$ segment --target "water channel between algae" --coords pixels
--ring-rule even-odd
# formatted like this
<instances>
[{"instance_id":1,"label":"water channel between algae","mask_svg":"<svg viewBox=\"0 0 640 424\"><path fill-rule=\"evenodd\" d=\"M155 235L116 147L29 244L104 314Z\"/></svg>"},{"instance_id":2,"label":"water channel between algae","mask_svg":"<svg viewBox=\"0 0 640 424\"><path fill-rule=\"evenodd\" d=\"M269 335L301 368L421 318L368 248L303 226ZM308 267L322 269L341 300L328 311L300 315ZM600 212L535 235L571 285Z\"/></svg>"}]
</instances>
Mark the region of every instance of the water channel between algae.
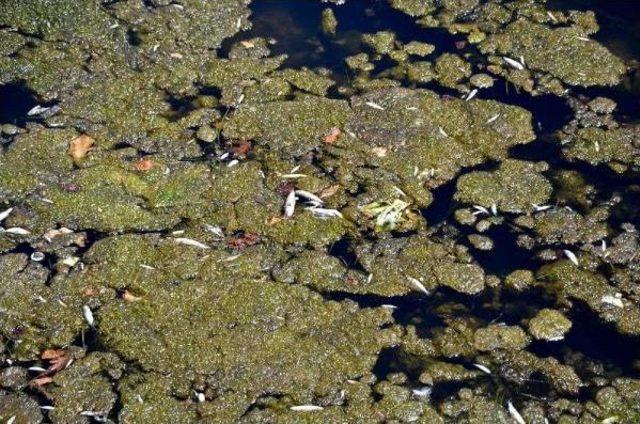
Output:
<instances>
[{"instance_id":1,"label":"water channel between algae","mask_svg":"<svg viewBox=\"0 0 640 424\"><path fill-rule=\"evenodd\" d=\"M0 10L0 423L517 423L640 423L640 68L640 5L626 1L518 0L4 0Z\"/></svg>"}]
</instances>

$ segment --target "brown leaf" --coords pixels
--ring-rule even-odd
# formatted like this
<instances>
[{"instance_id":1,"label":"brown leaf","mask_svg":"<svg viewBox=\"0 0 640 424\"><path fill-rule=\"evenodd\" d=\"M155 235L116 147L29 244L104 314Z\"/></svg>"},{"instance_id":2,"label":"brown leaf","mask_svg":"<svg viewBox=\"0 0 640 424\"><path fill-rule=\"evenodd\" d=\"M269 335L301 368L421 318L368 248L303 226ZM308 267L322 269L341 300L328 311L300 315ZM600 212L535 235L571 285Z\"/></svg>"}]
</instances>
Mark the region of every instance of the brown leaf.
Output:
<instances>
[{"instance_id":1,"label":"brown leaf","mask_svg":"<svg viewBox=\"0 0 640 424\"><path fill-rule=\"evenodd\" d=\"M96 140L84 134L77 137L70 142L69 153L72 157L74 161L78 161L84 158L88 153L91 149Z\"/></svg>"},{"instance_id":2,"label":"brown leaf","mask_svg":"<svg viewBox=\"0 0 640 424\"><path fill-rule=\"evenodd\" d=\"M134 295L130 292L127 290L126 289L122 295L122 299L128 302L136 302L142 300L142 297L139 297Z\"/></svg>"},{"instance_id":3,"label":"brown leaf","mask_svg":"<svg viewBox=\"0 0 640 424\"><path fill-rule=\"evenodd\" d=\"M255 47L255 43L252 41L241 41L241 44L246 48L251 48Z\"/></svg>"},{"instance_id":4,"label":"brown leaf","mask_svg":"<svg viewBox=\"0 0 640 424\"><path fill-rule=\"evenodd\" d=\"M138 171L141 172L145 172L150 170L154 167L154 163L150 160L145 158L141 158L134 164L134 168Z\"/></svg>"},{"instance_id":5,"label":"brown leaf","mask_svg":"<svg viewBox=\"0 0 640 424\"><path fill-rule=\"evenodd\" d=\"M65 351L61 349L46 349L41 355L41 359L46 360L56 359L62 357L66 355L66 351Z\"/></svg>"},{"instance_id":6,"label":"brown leaf","mask_svg":"<svg viewBox=\"0 0 640 424\"><path fill-rule=\"evenodd\" d=\"M97 294L97 290L91 287L88 287L83 290L82 295L86 297L91 297L96 295Z\"/></svg>"},{"instance_id":7,"label":"brown leaf","mask_svg":"<svg viewBox=\"0 0 640 424\"><path fill-rule=\"evenodd\" d=\"M243 140L238 144L232 147L231 150L235 158L236 157L240 157L245 155L251 150L252 146L251 142L246 140Z\"/></svg>"},{"instance_id":8,"label":"brown leaf","mask_svg":"<svg viewBox=\"0 0 640 424\"><path fill-rule=\"evenodd\" d=\"M242 233L238 235L227 239L226 244L229 247L233 249L242 251L248 247L254 245L258 243L260 239L259 235L252 233Z\"/></svg>"},{"instance_id":9,"label":"brown leaf","mask_svg":"<svg viewBox=\"0 0 640 424\"><path fill-rule=\"evenodd\" d=\"M267 220L266 219L265 225L270 226L276 225L277 224L282 221L283 221L283 218L278 216L274 216Z\"/></svg>"},{"instance_id":10,"label":"brown leaf","mask_svg":"<svg viewBox=\"0 0 640 424\"><path fill-rule=\"evenodd\" d=\"M340 129L336 127L335 127L330 130L330 131L325 137L324 142L329 145L331 145L335 144L342 133Z\"/></svg>"},{"instance_id":11,"label":"brown leaf","mask_svg":"<svg viewBox=\"0 0 640 424\"><path fill-rule=\"evenodd\" d=\"M41 387L50 383L54 381L52 377L44 376L45 377L40 377L33 379L30 383L32 386Z\"/></svg>"},{"instance_id":12,"label":"brown leaf","mask_svg":"<svg viewBox=\"0 0 640 424\"><path fill-rule=\"evenodd\" d=\"M341 186L338 184L334 184L336 185L333 185L323 189L319 194L320 199L321 198L327 198L332 196L337 193Z\"/></svg>"}]
</instances>

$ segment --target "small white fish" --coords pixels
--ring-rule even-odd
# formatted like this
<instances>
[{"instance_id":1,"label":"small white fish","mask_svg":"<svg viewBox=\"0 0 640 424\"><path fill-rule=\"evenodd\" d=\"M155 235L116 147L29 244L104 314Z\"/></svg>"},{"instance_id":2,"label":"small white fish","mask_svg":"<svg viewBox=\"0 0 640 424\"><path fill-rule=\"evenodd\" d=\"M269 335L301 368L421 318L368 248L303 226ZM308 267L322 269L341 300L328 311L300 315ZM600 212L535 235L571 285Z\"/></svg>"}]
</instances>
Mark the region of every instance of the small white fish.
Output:
<instances>
[{"instance_id":1,"label":"small white fish","mask_svg":"<svg viewBox=\"0 0 640 424\"><path fill-rule=\"evenodd\" d=\"M473 366L477 368L481 371L489 375L491 375L492 374L490 369L482 364L474 363Z\"/></svg>"},{"instance_id":2,"label":"small white fish","mask_svg":"<svg viewBox=\"0 0 640 424\"><path fill-rule=\"evenodd\" d=\"M413 287L417 290L429 296L429 292L426 288L422 283L422 282L415 278L408 276L407 277L407 278L412 287Z\"/></svg>"},{"instance_id":3,"label":"small white fish","mask_svg":"<svg viewBox=\"0 0 640 424\"><path fill-rule=\"evenodd\" d=\"M547 14L552 21L557 22L557 20L555 16L549 11L547 11Z\"/></svg>"},{"instance_id":4,"label":"small white fish","mask_svg":"<svg viewBox=\"0 0 640 424\"><path fill-rule=\"evenodd\" d=\"M228 152L226 152L221 155L220 155L219 159L222 160L223 160L227 159L230 155L230 153Z\"/></svg>"},{"instance_id":5,"label":"small white fish","mask_svg":"<svg viewBox=\"0 0 640 424\"><path fill-rule=\"evenodd\" d=\"M177 230L172 232L172 235L181 235L185 233L185 230Z\"/></svg>"},{"instance_id":6,"label":"small white fish","mask_svg":"<svg viewBox=\"0 0 640 424\"><path fill-rule=\"evenodd\" d=\"M291 218L293 215L295 211L296 203L296 198L297 200L296 194L294 190L291 190L288 195L285 202L284 209L284 216L287 218Z\"/></svg>"},{"instance_id":7,"label":"small white fish","mask_svg":"<svg viewBox=\"0 0 640 424\"><path fill-rule=\"evenodd\" d=\"M198 402L203 403L201 402L205 402L206 398L204 394L204 393L199 392L195 392L195 396Z\"/></svg>"},{"instance_id":8,"label":"small white fish","mask_svg":"<svg viewBox=\"0 0 640 424\"><path fill-rule=\"evenodd\" d=\"M239 160L235 159L233 160L231 160L227 165L227 167L233 167L239 164Z\"/></svg>"},{"instance_id":9,"label":"small white fish","mask_svg":"<svg viewBox=\"0 0 640 424\"><path fill-rule=\"evenodd\" d=\"M382 304L381 307L387 309L394 310L398 309L398 306L390 304Z\"/></svg>"},{"instance_id":10,"label":"small white fish","mask_svg":"<svg viewBox=\"0 0 640 424\"><path fill-rule=\"evenodd\" d=\"M238 105L239 105L244 101L245 97L245 95L243 94L241 95L240 95L236 103Z\"/></svg>"},{"instance_id":11,"label":"small white fish","mask_svg":"<svg viewBox=\"0 0 640 424\"><path fill-rule=\"evenodd\" d=\"M406 197L407 197L406 193L396 186L393 186L394 191L401 196Z\"/></svg>"},{"instance_id":12,"label":"small white fish","mask_svg":"<svg viewBox=\"0 0 640 424\"><path fill-rule=\"evenodd\" d=\"M554 206L550 205L542 205L532 204L533 208L535 212L539 212L547 210L552 208Z\"/></svg>"},{"instance_id":13,"label":"small white fish","mask_svg":"<svg viewBox=\"0 0 640 424\"><path fill-rule=\"evenodd\" d=\"M141 395L137 394L136 396L136 400L141 404L145 403L144 402L144 401Z\"/></svg>"},{"instance_id":14,"label":"small white fish","mask_svg":"<svg viewBox=\"0 0 640 424\"><path fill-rule=\"evenodd\" d=\"M110 24L109 29L114 29L119 27L119 24L117 23L111 25Z\"/></svg>"},{"instance_id":15,"label":"small white fish","mask_svg":"<svg viewBox=\"0 0 640 424\"><path fill-rule=\"evenodd\" d=\"M17 235L28 235L31 233L27 230L19 227L13 227L5 230L6 233Z\"/></svg>"},{"instance_id":16,"label":"small white fish","mask_svg":"<svg viewBox=\"0 0 640 424\"><path fill-rule=\"evenodd\" d=\"M473 209L475 209L475 212L473 212L474 217L476 215L483 214L490 215L490 213L488 209L482 206L478 205L473 205Z\"/></svg>"},{"instance_id":17,"label":"small white fish","mask_svg":"<svg viewBox=\"0 0 640 424\"><path fill-rule=\"evenodd\" d=\"M514 68L518 70L523 70L524 68L523 64L511 58L505 56L503 59L507 64Z\"/></svg>"},{"instance_id":18,"label":"small white fish","mask_svg":"<svg viewBox=\"0 0 640 424\"><path fill-rule=\"evenodd\" d=\"M527 424L521 415L514 406L511 401L508 401L507 404L508 411L509 413L515 421L519 424Z\"/></svg>"},{"instance_id":19,"label":"small white fish","mask_svg":"<svg viewBox=\"0 0 640 424\"><path fill-rule=\"evenodd\" d=\"M419 389L413 389L412 392L414 396L421 398L425 398L429 397L432 392L432 387L428 386L425 386Z\"/></svg>"},{"instance_id":20,"label":"small white fish","mask_svg":"<svg viewBox=\"0 0 640 424\"><path fill-rule=\"evenodd\" d=\"M578 40L585 41L591 41L591 39L587 37L578 36L576 37Z\"/></svg>"},{"instance_id":21,"label":"small white fish","mask_svg":"<svg viewBox=\"0 0 640 424\"><path fill-rule=\"evenodd\" d=\"M33 366L28 368L28 371L35 372L45 372L46 370L45 368L37 366Z\"/></svg>"},{"instance_id":22,"label":"small white fish","mask_svg":"<svg viewBox=\"0 0 640 424\"><path fill-rule=\"evenodd\" d=\"M14 415L10 417L6 422L6 424L13 424L16 418L16 416Z\"/></svg>"},{"instance_id":23,"label":"small white fish","mask_svg":"<svg viewBox=\"0 0 640 424\"><path fill-rule=\"evenodd\" d=\"M495 216L499 215L498 214L497 204L493 203L490 208L493 215Z\"/></svg>"},{"instance_id":24,"label":"small white fish","mask_svg":"<svg viewBox=\"0 0 640 424\"><path fill-rule=\"evenodd\" d=\"M378 104L374 102L366 102L365 104L370 107L379 110L385 110L385 108Z\"/></svg>"},{"instance_id":25,"label":"small white fish","mask_svg":"<svg viewBox=\"0 0 640 424\"><path fill-rule=\"evenodd\" d=\"M498 113L487 120L486 123L489 124L494 122L502 115Z\"/></svg>"},{"instance_id":26,"label":"small white fish","mask_svg":"<svg viewBox=\"0 0 640 424\"><path fill-rule=\"evenodd\" d=\"M547 339L547 341L553 342L558 341L564 340L564 336L555 336L557 337L552 337Z\"/></svg>"},{"instance_id":27,"label":"small white fish","mask_svg":"<svg viewBox=\"0 0 640 424\"><path fill-rule=\"evenodd\" d=\"M173 240L177 243L199 248L204 249L208 249L211 248L207 245L198 241L188 238L174 238Z\"/></svg>"},{"instance_id":28,"label":"small white fish","mask_svg":"<svg viewBox=\"0 0 640 424\"><path fill-rule=\"evenodd\" d=\"M595 150L596 152L600 152L600 146L598 141L595 141L594 144Z\"/></svg>"},{"instance_id":29,"label":"small white fish","mask_svg":"<svg viewBox=\"0 0 640 424\"><path fill-rule=\"evenodd\" d=\"M2 212L0 212L0 222L1 222L9 216L13 210L13 208L10 208Z\"/></svg>"},{"instance_id":30,"label":"small white fish","mask_svg":"<svg viewBox=\"0 0 640 424\"><path fill-rule=\"evenodd\" d=\"M83 305L82 310L83 308L83 313L85 320L90 327L93 327L94 323L94 318L93 314L91 310L87 305Z\"/></svg>"},{"instance_id":31,"label":"small white fish","mask_svg":"<svg viewBox=\"0 0 640 424\"><path fill-rule=\"evenodd\" d=\"M578 267L579 263L577 256L571 251L567 249L566 249L562 251L568 259L574 264Z\"/></svg>"},{"instance_id":32,"label":"small white fish","mask_svg":"<svg viewBox=\"0 0 640 424\"><path fill-rule=\"evenodd\" d=\"M311 201L320 205L324 204L324 202L321 198L310 192L303 190L295 190L295 194L301 197L303 197Z\"/></svg>"},{"instance_id":33,"label":"small white fish","mask_svg":"<svg viewBox=\"0 0 640 424\"><path fill-rule=\"evenodd\" d=\"M448 137L448 135L441 126L440 128L439 126L439 133L445 137Z\"/></svg>"},{"instance_id":34,"label":"small white fish","mask_svg":"<svg viewBox=\"0 0 640 424\"><path fill-rule=\"evenodd\" d=\"M152 270L153 270L157 269L153 267L145 264L140 264L140 268L141 266L143 269Z\"/></svg>"},{"instance_id":35,"label":"small white fish","mask_svg":"<svg viewBox=\"0 0 640 424\"><path fill-rule=\"evenodd\" d=\"M293 174L297 172L301 167L301 165L298 165L296 166L289 171L289 174Z\"/></svg>"},{"instance_id":36,"label":"small white fish","mask_svg":"<svg viewBox=\"0 0 640 424\"><path fill-rule=\"evenodd\" d=\"M324 409L323 407L315 405L299 405L297 406L293 406L289 408L293 411L300 412L306 412L319 411Z\"/></svg>"},{"instance_id":37,"label":"small white fish","mask_svg":"<svg viewBox=\"0 0 640 424\"><path fill-rule=\"evenodd\" d=\"M205 230L209 232L220 238L224 238L224 233L221 227L207 224L205 224Z\"/></svg>"},{"instance_id":38,"label":"small white fish","mask_svg":"<svg viewBox=\"0 0 640 424\"><path fill-rule=\"evenodd\" d=\"M619 297L610 295L605 295L601 298L601 302L615 306L619 308L623 308L624 306L623 302L622 301Z\"/></svg>"},{"instance_id":39,"label":"small white fish","mask_svg":"<svg viewBox=\"0 0 640 424\"><path fill-rule=\"evenodd\" d=\"M607 244L605 240L602 240L601 244L601 248L602 252L606 252L607 248Z\"/></svg>"},{"instance_id":40,"label":"small white fish","mask_svg":"<svg viewBox=\"0 0 640 424\"><path fill-rule=\"evenodd\" d=\"M281 178L290 179L305 178L308 176L305 174L292 173L290 174L284 174L280 175Z\"/></svg>"},{"instance_id":41,"label":"small white fish","mask_svg":"<svg viewBox=\"0 0 640 424\"><path fill-rule=\"evenodd\" d=\"M73 267L79 262L80 258L75 256L71 256L67 257L61 262L65 265L70 266L68 267Z\"/></svg>"},{"instance_id":42,"label":"small white fish","mask_svg":"<svg viewBox=\"0 0 640 424\"><path fill-rule=\"evenodd\" d=\"M370 284L371 283L373 278L373 274L371 273L369 274L368 275L366 281L367 284Z\"/></svg>"},{"instance_id":43,"label":"small white fish","mask_svg":"<svg viewBox=\"0 0 640 424\"><path fill-rule=\"evenodd\" d=\"M474 98L477 94L478 93L478 89L474 89L466 96L465 101L469 101Z\"/></svg>"},{"instance_id":44,"label":"small white fish","mask_svg":"<svg viewBox=\"0 0 640 424\"><path fill-rule=\"evenodd\" d=\"M29 110L27 113L28 116L32 116L41 114L49 110L51 108L47 107L43 107L39 105L36 105L36 106Z\"/></svg>"},{"instance_id":45,"label":"small white fish","mask_svg":"<svg viewBox=\"0 0 640 424\"><path fill-rule=\"evenodd\" d=\"M44 410L49 411L55 410L55 407L47 405L42 405L44 406L40 406L40 409Z\"/></svg>"},{"instance_id":46,"label":"small white fish","mask_svg":"<svg viewBox=\"0 0 640 424\"><path fill-rule=\"evenodd\" d=\"M307 207L309 208L305 208L310 211L313 215L319 218L343 218L343 217L342 213L335 209L328 209L316 207Z\"/></svg>"}]
</instances>

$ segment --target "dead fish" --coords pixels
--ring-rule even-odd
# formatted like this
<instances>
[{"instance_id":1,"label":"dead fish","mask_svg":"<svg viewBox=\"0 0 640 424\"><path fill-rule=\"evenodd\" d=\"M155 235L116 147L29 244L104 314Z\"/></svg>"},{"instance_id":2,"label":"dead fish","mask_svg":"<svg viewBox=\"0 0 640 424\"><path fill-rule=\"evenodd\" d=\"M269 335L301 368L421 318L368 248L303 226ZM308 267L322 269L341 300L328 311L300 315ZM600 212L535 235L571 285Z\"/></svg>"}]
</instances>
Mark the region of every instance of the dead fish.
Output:
<instances>
[{"instance_id":1,"label":"dead fish","mask_svg":"<svg viewBox=\"0 0 640 424\"><path fill-rule=\"evenodd\" d=\"M213 234L217 237L222 238L225 236L223 230L218 226L211 225L209 224L205 224L205 226L204 226L206 230L207 231Z\"/></svg>"},{"instance_id":2,"label":"dead fish","mask_svg":"<svg viewBox=\"0 0 640 424\"><path fill-rule=\"evenodd\" d=\"M539 212L547 210L552 208L554 206L550 205L542 205L532 204L532 206L535 212Z\"/></svg>"},{"instance_id":3,"label":"dead fish","mask_svg":"<svg viewBox=\"0 0 640 424\"><path fill-rule=\"evenodd\" d=\"M523 64L511 58L505 56L503 59L507 64L514 68L518 70L524 70L524 68Z\"/></svg>"},{"instance_id":4,"label":"dead fish","mask_svg":"<svg viewBox=\"0 0 640 424\"><path fill-rule=\"evenodd\" d=\"M370 284L373 278L373 274L371 273L369 274L368 275L366 281L367 284Z\"/></svg>"},{"instance_id":5,"label":"dead fish","mask_svg":"<svg viewBox=\"0 0 640 424\"><path fill-rule=\"evenodd\" d=\"M602 252L606 252L607 248L607 244L605 240L602 240L601 244L601 248Z\"/></svg>"},{"instance_id":6,"label":"dead fish","mask_svg":"<svg viewBox=\"0 0 640 424\"><path fill-rule=\"evenodd\" d=\"M521 415L514 406L511 401L507 401L507 406L509 414L510 414L515 421L519 424L527 424Z\"/></svg>"},{"instance_id":7,"label":"dead fish","mask_svg":"<svg viewBox=\"0 0 640 424\"><path fill-rule=\"evenodd\" d=\"M6 424L13 424L16 418L16 415L14 415L10 417L6 422Z\"/></svg>"},{"instance_id":8,"label":"dead fish","mask_svg":"<svg viewBox=\"0 0 640 424\"><path fill-rule=\"evenodd\" d=\"M494 122L502 115L498 113L487 120L486 123L489 124Z\"/></svg>"},{"instance_id":9,"label":"dead fish","mask_svg":"<svg viewBox=\"0 0 640 424\"><path fill-rule=\"evenodd\" d=\"M27 116L32 116L39 115L49 110L50 109L49 107L45 107L38 105L37 105L31 109L27 112Z\"/></svg>"},{"instance_id":10,"label":"dead fish","mask_svg":"<svg viewBox=\"0 0 640 424\"><path fill-rule=\"evenodd\" d=\"M44 410L49 411L55 410L55 407L48 405L42 405L44 406L40 406L40 409Z\"/></svg>"},{"instance_id":11,"label":"dead fish","mask_svg":"<svg viewBox=\"0 0 640 424\"><path fill-rule=\"evenodd\" d=\"M417 290L429 296L429 292L426 288L422 283L422 282L415 278L408 276L407 277L407 278L412 287L413 287Z\"/></svg>"},{"instance_id":12,"label":"dead fish","mask_svg":"<svg viewBox=\"0 0 640 424\"><path fill-rule=\"evenodd\" d=\"M428 386L425 386L419 389L413 389L412 392L414 396L422 398L426 398L429 397L432 392L432 387Z\"/></svg>"},{"instance_id":13,"label":"dead fish","mask_svg":"<svg viewBox=\"0 0 640 424\"><path fill-rule=\"evenodd\" d=\"M3 231L10 234L19 235L28 235L31 233L27 230L19 227L13 227L5 230Z\"/></svg>"},{"instance_id":14,"label":"dead fish","mask_svg":"<svg viewBox=\"0 0 640 424\"><path fill-rule=\"evenodd\" d=\"M370 107L379 110L385 110L385 108L378 104L373 102L366 102L365 104Z\"/></svg>"},{"instance_id":15,"label":"dead fish","mask_svg":"<svg viewBox=\"0 0 640 424\"><path fill-rule=\"evenodd\" d=\"M478 89L474 89L466 96L465 101L469 101L474 98L477 94L478 93Z\"/></svg>"},{"instance_id":16,"label":"dead fish","mask_svg":"<svg viewBox=\"0 0 640 424\"><path fill-rule=\"evenodd\" d=\"M305 174L292 173L290 174L284 174L280 175L281 178L290 179L304 178L308 176Z\"/></svg>"},{"instance_id":17,"label":"dead fish","mask_svg":"<svg viewBox=\"0 0 640 424\"><path fill-rule=\"evenodd\" d=\"M310 192L303 190L295 190L295 194L317 204L316 206L320 206L320 205L324 204L324 202L321 198Z\"/></svg>"},{"instance_id":18,"label":"dead fish","mask_svg":"<svg viewBox=\"0 0 640 424\"><path fill-rule=\"evenodd\" d=\"M211 248L207 245L198 241L188 238L174 238L173 240L177 243L199 248L204 249L208 249Z\"/></svg>"},{"instance_id":19,"label":"dead fish","mask_svg":"<svg viewBox=\"0 0 640 424\"><path fill-rule=\"evenodd\" d=\"M491 215L488 209L482 206L478 205L473 205L473 209L475 209L475 213L474 211L473 213L474 216L481 214Z\"/></svg>"},{"instance_id":20,"label":"dead fish","mask_svg":"<svg viewBox=\"0 0 640 424\"><path fill-rule=\"evenodd\" d=\"M291 190L288 195L285 202L284 209L284 216L287 218L291 218L293 215L295 211L296 201L296 194L294 190Z\"/></svg>"},{"instance_id":21,"label":"dead fish","mask_svg":"<svg viewBox=\"0 0 640 424\"><path fill-rule=\"evenodd\" d=\"M297 406L293 406L289 408L293 411L300 412L306 412L319 411L324 409L323 407L315 405L299 405Z\"/></svg>"},{"instance_id":22,"label":"dead fish","mask_svg":"<svg viewBox=\"0 0 640 424\"><path fill-rule=\"evenodd\" d=\"M195 392L195 396L198 402L200 403L205 402L206 399L204 393L200 392Z\"/></svg>"},{"instance_id":23,"label":"dead fish","mask_svg":"<svg viewBox=\"0 0 640 424\"><path fill-rule=\"evenodd\" d=\"M448 135L441 126L440 128L439 126L439 133L445 137L448 137Z\"/></svg>"},{"instance_id":24,"label":"dead fish","mask_svg":"<svg viewBox=\"0 0 640 424\"><path fill-rule=\"evenodd\" d=\"M148 270L154 270L157 269L153 267L145 264L140 264L140 268L141 267Z\"/></svg>"},{"instance_id":25,"label":"dead fish","mask_svg":"<svg viewBox=\"0 0 640 424\"><path fill-rule=\"evenodd\" d=\"M492 374L490 369L482 364L474 363L473 366L477 368L481 371L489 375L491 375Z\"/></svg>"},{"instance_id":26,"label":"dead fish","mask_svg":"<svg viewBox=\"0 0 640 424\"><path fill-rule=\"evenodd\" d=\"M1 222L9 216L13 210L13 208L10 208L2 212L0 212L0 222Z\"/></svg>"},{"instance_id":27,"label":"dead fish","mask_svg":"<svg viewBox=\"0 0 640 424\"><path fill-rule=\"evenodd\" d=\"M306 209L310 211L313 215L319 218L343 218L343 217L342 213L335 209L328 209L316 207L307 207Z\"/></svg>"},{"instance_id":28,"label":"dead fish","mask_svg":"<svg viewBox=\"0 0 640 424\"><path fill-rule=\"evenodd\" d=\"M85 320L90 327L94 327L94 318L93 314L91 310L87 305L83 305L82 310L83 308L83 313Z\"/></svg>"},{"instance_id":29,"label":"dead fish","mask_svg":"<svg viewBox=\"0 0 640 424\"><path fill-rule=\"evenodd\" d=\"M37 366L33 366L28 368L28 371L35 372L45 372L46 370L45 368Z\"/></svg>"},{"instance_id":30,"label":"dead fish","mask_svg":"<svg viewBox=\"0 0 640 424\"><path fill-rule=\"evenodd\" d=\"M562 251L568 259L574 264L578 267L579 263L577 256L571 251L567 249L566 249Z\"/></svg>"},{"instance_id":31,"label":"dead fish","mask_svg":"<svg viewBox=\"0 0 640 424\"><path fill-rule=\"evenodd\" d=\"M235 159L233 160L231 160L227 165L227 167L233 167L239 164L239 160Z\"/></svg>"},{"instance_id":32,"label":"dead fish","mask_svg":"<svg viewBox=\"0 0 640 424\"><path fill-rule=\"evenodd\" d=\"M601 302L615 306L619 308L624 308L624 304L621 299L617 294L615 295L605 295L601 298Z\"/></svg>"},{"instance_id":33,"label":"dead fish","mask_svg":"<svg viewBox=\"0 0 640 424\"><path fill-rule=\"evenodd\" d=\"M493 203L490 208L493 215L496 216L498 215L497 204Z\"/></svg>"}]
</instances>

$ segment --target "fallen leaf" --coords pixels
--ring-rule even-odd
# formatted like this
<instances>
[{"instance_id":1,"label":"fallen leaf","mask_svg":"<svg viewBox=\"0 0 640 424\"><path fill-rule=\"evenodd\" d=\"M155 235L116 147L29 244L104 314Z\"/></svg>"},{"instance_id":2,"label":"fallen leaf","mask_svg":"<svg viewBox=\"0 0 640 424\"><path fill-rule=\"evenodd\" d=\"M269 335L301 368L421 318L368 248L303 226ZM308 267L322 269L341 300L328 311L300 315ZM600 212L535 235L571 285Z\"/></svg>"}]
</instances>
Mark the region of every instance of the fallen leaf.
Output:
<instances>
[{"instance_id":1,"label":"fallen leaf","mask_svg":"<svg viewBox=\"0 0 640 424\"><path fill-rule=\"evenodd\" d=\"M336 143L341 134L342 133L340 129L336 127L335 127L330 130L330 131L325 137L324 142L329 145L332 145Z\"/></svg>"},{"instance_id":2,"label":"fallen leaf","mask_svg":"<svg viewBox=\"0 0 640 424\"><path fill-rule=\"evenodd\" d=\"M151 170L154 166L154 163L150 160L145 158L141 158L134 164L134 168L138 171L143 172Z\"/></svg>"},{"instance_id":3,"label":"fallen leaf","mask_svg":"<svg viewBox=\"0 0 640 424\"><path fill-rule=\"evenodd\" d=\"M238 144L232 147L231 150L235 158L236 157L240 157L245 155L251 150L252 146L251 142L246 140L243 140Z\"/></svg>"},{"instance_id":4,"label":"fallen leaf","mask_svg":"<svg viewBox=\"0 0 640 424\"><path fill-rule=\"evenodd\" d=\"M61 349L46 349L41 355L41 359L46 360L56 359L62 357L66 355L66 351L65 351Z\"/></svg>"},{"instance_id":5,"label":"fallen leaf","mask_svg":"<svg viewBox=\"0 0 640 424\"><path fill-rule=\"evenodd\" d=\"M53 382L53 378L45 376L46 377L40 377L33 379L30 383L32 386L41 387L50 383Z\"/></svg>"},{"instance_id":6,"label":"fallen leaf","mask_svg":"<svg viewBox=\"0 0 640 424\"><path fill-rule=\"evenodd\" d=\"M92 138L84 134L77 137L70 142L69 153L72 157L74 161L78 161L84 158L88 153L96 141Z\"/></svg>"},{"instance_id":7,"label":"fallen leaf","mask_svg":"<svg viewBox=\"0 0 640 424\"><path fill-rule=\"evenodd\" d=\"M258 235L253 233L240 233L239 235L232 237L228 238L226 242L227 246L233 249L242 251L248 247L254 245L258 243L260 239Z\"/></svg>"},{"instance_id":8,"label":"fallen leaf","mask_svg":"<svg viewBox=\"0 0 640 424\"><path fill-rule=\"evenodd\" d=\"M336 184L325 188L319 193L319 197L322 198L327 198L332 196L337 193L341 186L338 184Z\"/></svg>"},{"instance_id":9,"label":"fallen leaf","mask_svg":"<svg viewBox=\"0 0 640 424\"><path fill-rule=\"evenodd\" d=\"M241 44L246 48L251 48L255 47L255 43L251 41L241 41Z\"/></svg>"},{"instance_id":10,"label":"fallen leaf","mask_svg":"<svg viewBox=\"0 0 640 424\"><path fill-rule=\"evenodd\" d=\"M277 224L282 221L283 221L283 218L281 217L276 216L272 217L264 223L266 224L264 225L271 226L275 225Z\"/></svg>"},{"instance_id":11,"label":"fallen leaf","mask_svg":"<svg viewBox=\"0 0 640 424\"><path fill-rule=\"evenodd\" d=\"M126 289L122 295L122 299L128 302L136 302L142 300L142 297L139 297L134 295L130 292L127 290Z\"/></svg>"}]
</instances>

